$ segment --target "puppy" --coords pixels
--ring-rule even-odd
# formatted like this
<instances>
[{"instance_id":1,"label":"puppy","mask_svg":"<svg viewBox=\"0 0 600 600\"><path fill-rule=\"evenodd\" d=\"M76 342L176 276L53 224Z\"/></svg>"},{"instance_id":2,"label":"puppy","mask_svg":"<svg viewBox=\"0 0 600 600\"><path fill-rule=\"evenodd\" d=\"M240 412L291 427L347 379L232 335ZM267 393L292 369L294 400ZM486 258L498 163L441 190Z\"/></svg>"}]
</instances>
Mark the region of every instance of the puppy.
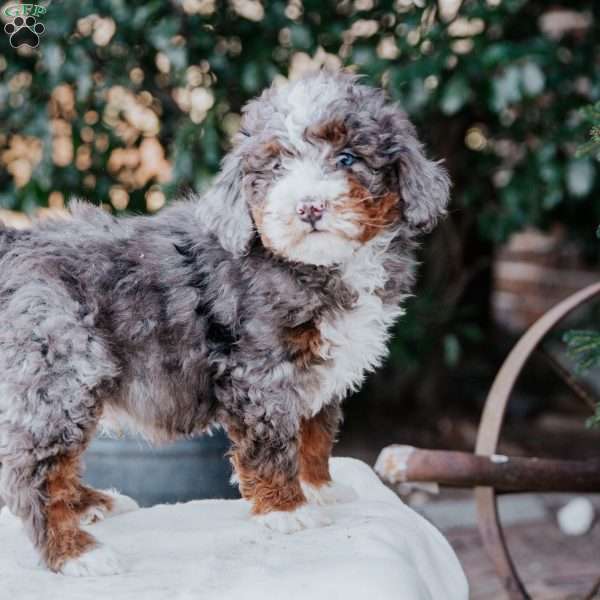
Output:
<instances>
[{"instance_id":1,"label":"puppy","mask_svg":"<svg viewBox=\"0 0 600 600\"><path fill-rule=\"evenodd\" d=\"M287 532L328 522L317 505L342 499L345 494L331 483L328 460L340 418L340 403L383 359L390 330L415 279L415 236L432 228L447 206L449 181L442 167L426 158L406 115L379 90L360 84L355 76L322 72L284 86L270 88L245 107L241 128L212 188L203 196L172 205L155 216L117 219L90 205L73 203L69 219L40 222L29 232L0 228L0 495L21 521L49 569L78 576L118 572L115 556L80 527L81 518L113 509L113 499L80 483L78 461L101 421L131 427L157 442L200 434L216 424L224 427L232 441L231 458L243 497L251 501L253 514L265 525Z\"/></svg>"}]
</instances>

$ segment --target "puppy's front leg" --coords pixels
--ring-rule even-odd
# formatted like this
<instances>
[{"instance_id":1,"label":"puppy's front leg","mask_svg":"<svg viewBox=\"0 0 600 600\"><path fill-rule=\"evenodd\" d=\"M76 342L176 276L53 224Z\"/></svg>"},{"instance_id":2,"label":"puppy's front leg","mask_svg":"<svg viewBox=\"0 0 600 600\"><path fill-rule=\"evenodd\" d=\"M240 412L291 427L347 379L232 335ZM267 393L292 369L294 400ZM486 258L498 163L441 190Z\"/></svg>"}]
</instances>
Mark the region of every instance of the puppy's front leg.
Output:
<instances>
[{"instance_id":1,"label":"puppy's front leg","mask_svg":"<svg viewBox=\"0 0 600 600\"><path fill-rule=\"evenodd\" d=\"M244 498L252 502L252 512L260 523L271 529L289 533L303 529L324 526L332 522L321 509L308 505L299 481L299 427L290 426L290 423L261 422L253 427L228 426L229 434L233 442L231 457L237 476L241 493Z\"/></svg>"},{"instance_id":2,"label":"puppy's front leg","mask_svg":"<svg viewBox=\"0 0 600 600\"><path fill-rule=\"evenodd\" d=\"M329 468L329 460L341 418L341 411L337 402L323 407L320 412L310 418L303 419L301 423L300 436L299 462L301 486L309 502L319 505L333 504L353 501L357 496L353 489L332 480Z\"/></svg>"}]
</instances>

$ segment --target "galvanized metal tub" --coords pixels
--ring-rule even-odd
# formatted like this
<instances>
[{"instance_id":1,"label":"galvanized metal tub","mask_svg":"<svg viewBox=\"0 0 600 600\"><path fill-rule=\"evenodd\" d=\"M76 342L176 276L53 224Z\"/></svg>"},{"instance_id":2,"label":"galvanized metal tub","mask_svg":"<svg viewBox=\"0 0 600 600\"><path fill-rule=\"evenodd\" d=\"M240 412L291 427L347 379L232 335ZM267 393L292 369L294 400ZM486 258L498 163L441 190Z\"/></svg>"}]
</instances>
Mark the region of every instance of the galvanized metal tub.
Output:
<instances>
[{"instance_id":1,"label":"galvanized metal tub","mask_svg":"<svg viewBox=\"0 0 600 600\"><path fill-rule=\"evenodd\" d=\"M224 432L217 432L212 435L206 435L157 448L138 438L126 437L118 439L99 437L94 440L84 455L84 481L98 489L114 488L133 498L142 506L150 506L161 503L173 503L206 498L239 498L237 487L230 485L231 467L225 455L230 444Z\"/></svg>"}]
</instances>

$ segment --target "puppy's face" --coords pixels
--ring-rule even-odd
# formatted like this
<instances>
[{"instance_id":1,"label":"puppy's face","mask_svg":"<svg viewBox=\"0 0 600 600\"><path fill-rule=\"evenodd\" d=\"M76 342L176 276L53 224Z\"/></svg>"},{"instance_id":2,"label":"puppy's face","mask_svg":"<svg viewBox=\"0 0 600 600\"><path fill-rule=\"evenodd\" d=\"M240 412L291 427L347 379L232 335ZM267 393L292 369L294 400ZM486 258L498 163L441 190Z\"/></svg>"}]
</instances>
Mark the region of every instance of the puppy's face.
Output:
<instances>
[{"instance_id":1,"label":"puppy's face","mask_svg":"<svg viewBox=\"0 0 600 600\"><path fill-rule=\"evenodd\" d=\"M254 222L263 244L276 254L295 261L312 264L333 264L345 261L362 245L393 227L400 217L400 201L393 170L384 165L375 165L367 150L357 147L344 119L332 116L305 128L296 140L277 137L258 145L256 153L247 158L246 192Z\"/></svg>"},{"instance_id":2,"label":"puppy's face","mask_svg":"<svg viewBox=\"0 0 600 600\"><path fill-rule=\"evenodd\" d=\"M344 263L363 245L404 225L416 229L429 226L444 209L447 196L447 183L443 171L425 159L409 122L397 107L388 103L381 91L360 85L351 76L320 74L282 88L269 90L247 107L242 125L242 143L245 148L242 161L244 196L263 245L277 255L293 261L317 265L330 265ZM406 184L413 188L410 193L423 196L420 223L411 218L410 194L406 194ZM442 191L433 191L429 178L441 178ZM437 204L432 214L424 205ZM427 165L435 171L428 174L421 164Z\"/></svg>"}]
</instances>

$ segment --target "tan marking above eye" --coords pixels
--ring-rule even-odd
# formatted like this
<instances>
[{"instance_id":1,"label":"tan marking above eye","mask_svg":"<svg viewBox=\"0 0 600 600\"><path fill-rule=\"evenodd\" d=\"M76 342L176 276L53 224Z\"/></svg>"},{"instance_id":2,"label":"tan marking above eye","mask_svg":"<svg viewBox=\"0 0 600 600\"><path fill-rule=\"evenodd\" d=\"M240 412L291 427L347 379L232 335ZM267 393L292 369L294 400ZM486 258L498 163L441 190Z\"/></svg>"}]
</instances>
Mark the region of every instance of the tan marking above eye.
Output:
<instances>
[{"instance_id":1,"label":"tan marking above eye","mask_svg":"<svg viewBox=\"0 0 600 600\"><path fill-rule=\"evenodd\" d=\"M334 148L339 149L346 145L348 134L347 128L342 120L332 120L320 123L307 128L306 135L307 139L312 139L321 140L331 144Z\"/></svg>"},{"instance_id":2,"label":"tan marking above eye","mask_svg":"<svg viewBox=\"0 0 600 600\"><path fill-rule=\"evenodd\" d=\"M264 143L257 145L256 149L246 157L245 164L248 171L255 172L265 170L271 166L278 157L289 154L287 150L276 139L272 139Z\"/></svg>"}]
</instances>

